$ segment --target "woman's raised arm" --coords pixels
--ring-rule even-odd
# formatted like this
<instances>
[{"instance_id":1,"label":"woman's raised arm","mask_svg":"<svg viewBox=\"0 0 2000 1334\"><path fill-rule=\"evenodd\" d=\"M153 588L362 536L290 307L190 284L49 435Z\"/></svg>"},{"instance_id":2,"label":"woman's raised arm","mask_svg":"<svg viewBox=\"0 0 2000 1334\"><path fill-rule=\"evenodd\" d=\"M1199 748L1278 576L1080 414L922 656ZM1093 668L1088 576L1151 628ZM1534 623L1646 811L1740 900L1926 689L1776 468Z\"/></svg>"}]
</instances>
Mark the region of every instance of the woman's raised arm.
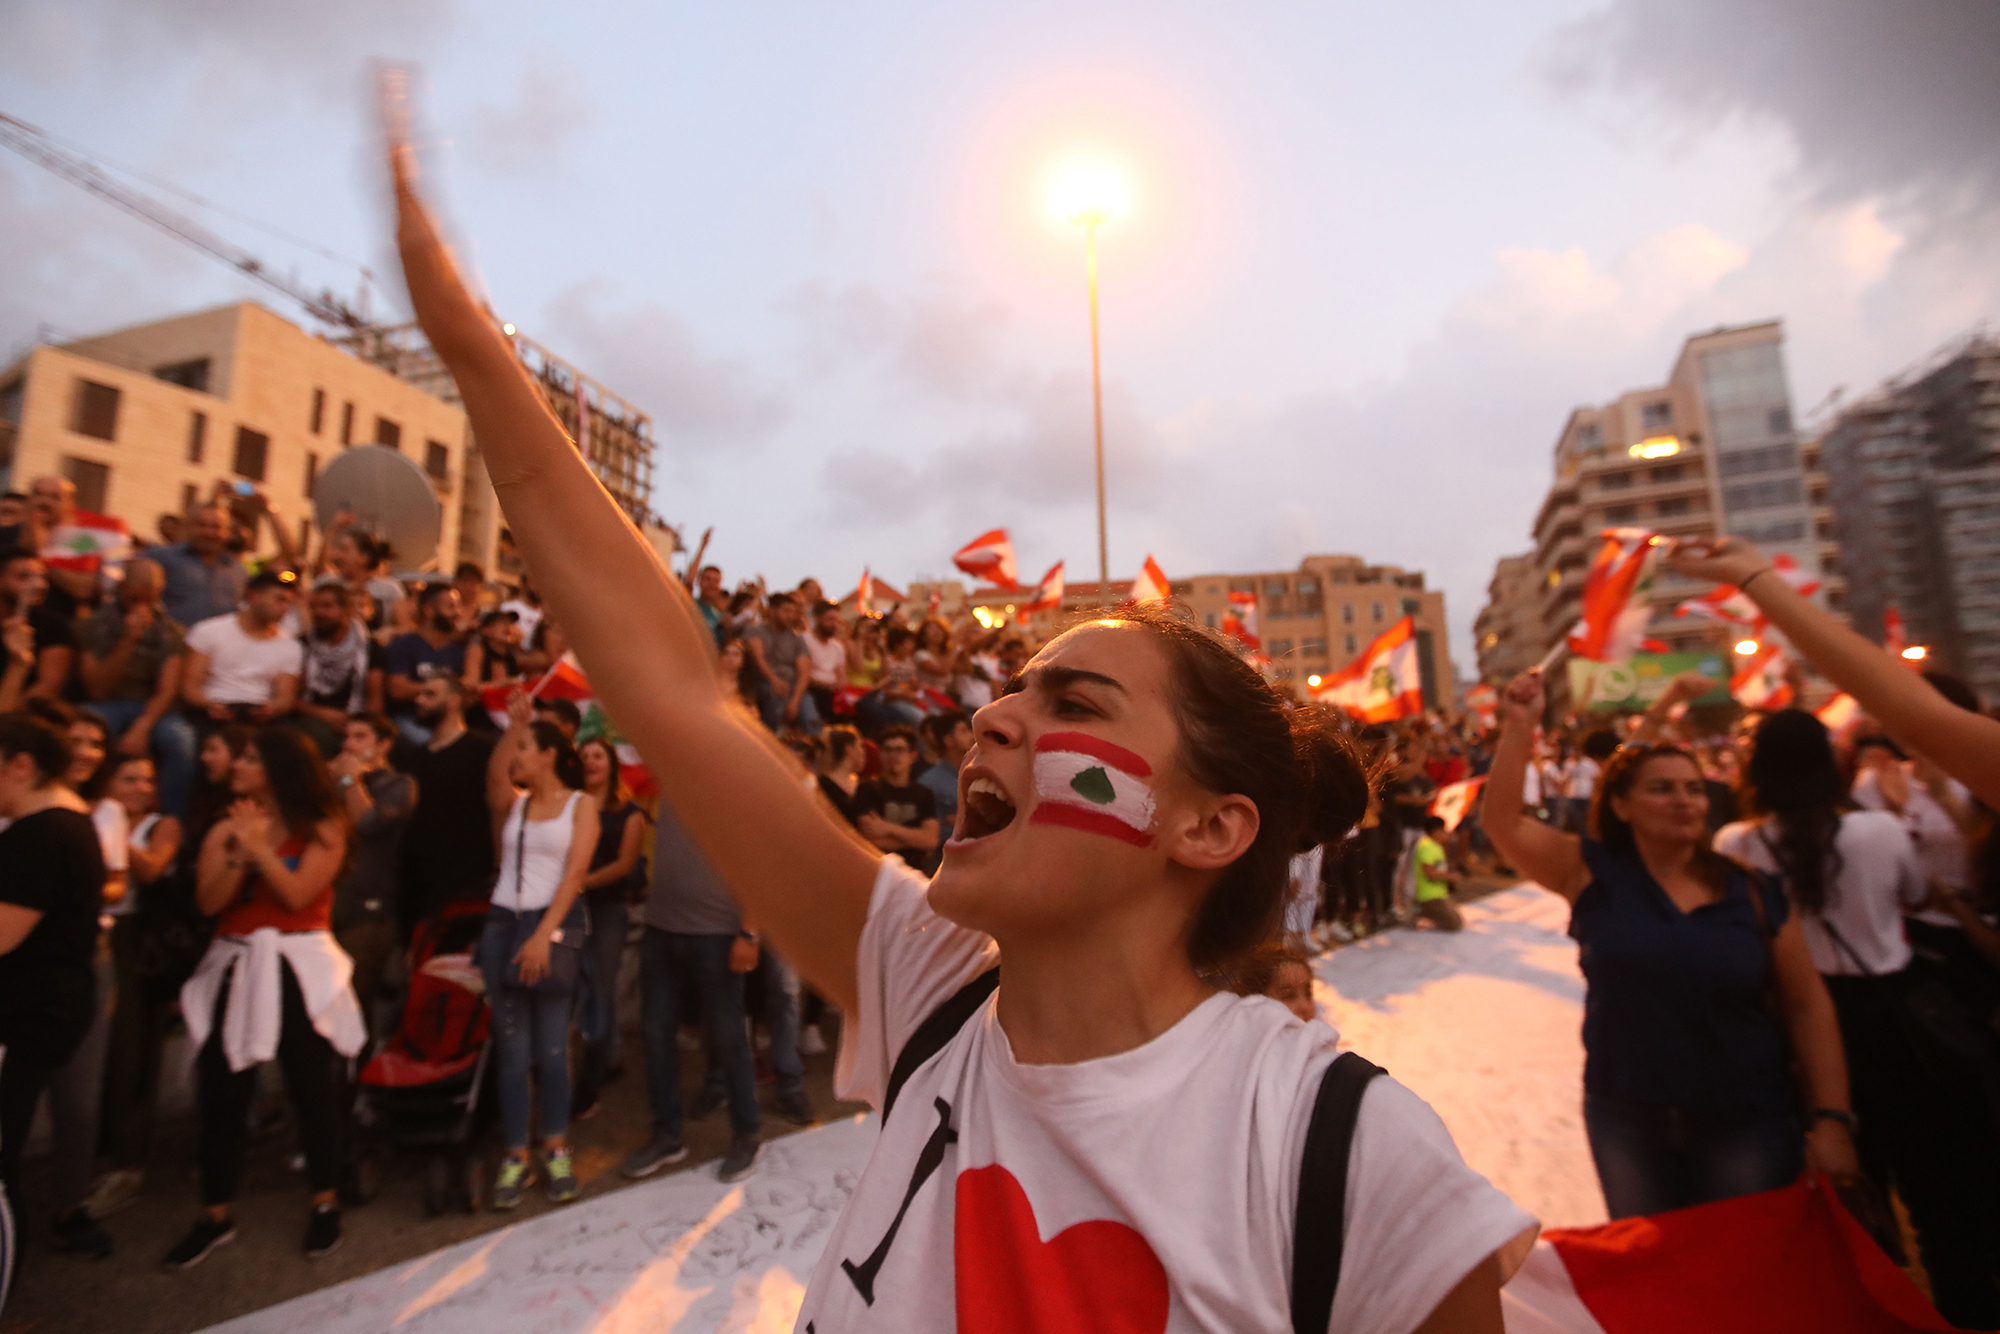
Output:
<instances>
[{"instance_id":1,"label":"woman's raised arm","mask_svg":"<svg viewBox=\"0 0 2000 1334\"><path fill-rule=\"evenodd\" d=\"M783 763L748 730L754 725L727 708L712 677L712 638L690 598L593 473L514 354L508 338L468 292L430 214L415 191L415 158L392 102L389 149L398 213L397 239L413 310L429 341L455 379L511 531L546 603L560 623L597 693L656 775L665 797L740 903L807 978L843 1007L855 1004L856 951L879 861L830 824Z\"/></svg>"},{"instance_id":2,"label":"woman's raised arm","mask_svg":"<svg viewBox=\"0 0 2000 1334\"><path fill-rule=\"evenodd\" d=\"M1527 814L1523 805L1525 771L1530 760L1534 732L1546 703L1540 674L1530 670L1509 685L1502 699L1503 731L1483 789L1480 815L1481 827L1507 862L1542 886L1573 901L1590 880L1578 837L1553 829Z\"/></svg>"}]
</instances>

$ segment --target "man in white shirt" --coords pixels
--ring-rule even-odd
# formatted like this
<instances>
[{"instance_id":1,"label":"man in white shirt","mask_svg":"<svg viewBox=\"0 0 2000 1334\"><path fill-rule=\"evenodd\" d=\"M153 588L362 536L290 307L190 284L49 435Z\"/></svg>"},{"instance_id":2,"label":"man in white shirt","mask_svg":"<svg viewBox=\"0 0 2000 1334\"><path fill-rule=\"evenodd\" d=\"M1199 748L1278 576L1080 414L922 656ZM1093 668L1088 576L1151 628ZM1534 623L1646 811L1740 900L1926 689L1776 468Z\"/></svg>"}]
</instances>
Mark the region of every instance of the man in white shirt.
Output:
<instances>
[{"instance_id":1,"label":"man in white shirt","mask_svg":"<svg viewBox=\"0 0 2000 1334\"><path fill-rule=\"evenodd\" d=\"M847 644L837 604L821 599L815 604L813 624L805 637L809 667L809 690L822 721L833 718L833 693L846 684L847 662Z\"/></svg>"},{"instance_id":2,"label":"man in white shirt","mask_svg":"<svg viewBox=\"0 0 2000 1334\"><path fill-rule=\"evenodd\" d=\"M292 712L296 702L304 652L299 640L285 633L281 625L294 600L297 576L289 571L267 571L250 579L242 605L235 612L199 622L187 634L188 659L183 682L183 699L188 708L209 724L232 721L268 722Z\"/></svg>"}]
</instances>

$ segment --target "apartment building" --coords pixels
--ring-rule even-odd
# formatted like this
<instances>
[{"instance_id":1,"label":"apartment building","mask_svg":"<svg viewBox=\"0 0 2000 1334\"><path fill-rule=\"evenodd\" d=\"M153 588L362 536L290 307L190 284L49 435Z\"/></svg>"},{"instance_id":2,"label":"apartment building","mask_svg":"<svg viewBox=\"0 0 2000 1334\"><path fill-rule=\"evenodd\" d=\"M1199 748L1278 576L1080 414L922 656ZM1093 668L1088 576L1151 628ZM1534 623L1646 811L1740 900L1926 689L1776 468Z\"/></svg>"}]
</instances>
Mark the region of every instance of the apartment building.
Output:
<instances>
[{"instance_id":1,"label":"apartment building","mask_svg":"<svg viewBox=\"0 0 2000 1334\"><path fill-rule=\"evenodd\" d=\"M1414 618L1426 707L1447 708L1455 702L1458 677L1449 650L1443 592L1425 588L1425 575L1393 566L1371 564L1355 555L1310 555L1295 570L1208 574L1171 581L1172 596L1211 627L1219 627L1230 608L1230 592L1256 595L1260 638L1278 683L1305 699L1316 680L1349 664L1379 635L1407 614ZM911 602L922 603L937 590L940 612L950 617L969 607L984 607L1007 616L1027 594L982 589L967 593L956 580L933 584L920 581L910 587ZM1130 582L1113 582L1108 600L1094 581L1066 586L1062 615L1051 613L1037 617L1036 630L1049 634L1072 613L1126 598Z\"/></svg>"},{"instance_id":2,"label":"apartment building","mask_svg":"<svg viewBox=\"0 0 2000 1334\"><path fill-rule=\"evenodd\" d=\"M1488 599L1474 622L1474 639L1480 680L1501 685L1539 662L1545 650L1534 552L1500 558L1488 588Z\"/></svg>"},{"instance_id":3,"label":"apartment building","mask_svg":"<svg viewBox=\"0 0 2000 1334\"><path fill-rule=\"evenodd\" d=\"M1911 642L1925 645L1941 667L1964 678L1988 698L2000 696L2000 339L1982 334L1962 339L1836 415L1816 443L1846 588L1846 607L1857 630L1880 640L1885 612L1897 608Z\"/></svg>"},{"instance_id":4,"label":"apartment building","mask_svg":"<svg viewBox=\"0 0 2000 1334\"><path fill-rule=\"evenodd\" d=\"M1603 406L1575 408L1561 431L1554 450L1555 480L1533 523L1541 649L1551 647L1578 619L1584 575L1605 527L1637 526L1671 536L1732 532L1792 557L1802 568L1824 576L1836 553L1829 514L1816 501L1815 481L1797 437L1782 355L1782 325L1772 321L1706 332L1686 339L1665 384L1626 392ZM1722 641L1714 624L1673 615L1674 606L1702 588L1663 570L1655 585L1650 635L1675 650L1712 647ZM1830 605L1839 606L1838 578L1825 581Z\"/></svg>"}]
</instances>

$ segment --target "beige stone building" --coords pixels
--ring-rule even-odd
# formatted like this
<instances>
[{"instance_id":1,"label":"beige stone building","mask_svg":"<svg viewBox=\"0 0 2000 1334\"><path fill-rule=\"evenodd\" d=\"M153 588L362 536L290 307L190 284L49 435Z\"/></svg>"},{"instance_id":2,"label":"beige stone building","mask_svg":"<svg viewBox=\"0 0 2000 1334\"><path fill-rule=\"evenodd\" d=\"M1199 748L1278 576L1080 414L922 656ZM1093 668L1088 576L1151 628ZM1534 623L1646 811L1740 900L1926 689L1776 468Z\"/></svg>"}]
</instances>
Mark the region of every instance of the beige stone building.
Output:
<instances>
[{"instance_id":1,"label":"beige stone building","mask_svg":"<svg viewBox=\"0 0 2000 1334\"><path fill-rule=\"evenodd\" d=\"M1345 667L1378 636L1406 614L1414 616L1425 700L1428 707L1449 708L1455 705L1457 674L1449 652L1443 592L1425 588L1425 575L1393 566L1373 565L1354 555L1312 555L1291 571L1209 574L1171 581L1173 596L1212 627L1221 625L1232 590L1257 595L1260 638L1278 681L1305 698L1316 679ZM951 616L972 605L1008 614L1032 592L966 591L957 581L933 585L920 582L910 588L912 603L922 604L935 586L942 615ZM1103 603L1095 581L1066 585L1063 616ZM1037 617L1036 629L1050 633L1063 618L1050 614ZM1111 586L1111 601L1123 600L1131 585L1122 581Z\"/></svg>"},{"instance_id":2,"label":"beige stone building","mask_svg":"<svg viewBox=\"0 0 2000 1334\"><path fill-rule=\"evenodd\" d=\"M310 492L321 468L352 445L379 444L398 449L422 467L442 503L442 530L431 567L447 570L461 560L476 561L494 578L512 582L520 570L455 388L412 330L377 330L338 342L313 335L256 304L244 301L62 345L40 347L0 373L0 489L22 489L34 476L55 473L74 481L80 507L124 519L136 536L156 541L160 516L184 513L222 481L257 485L295 534L311 515ZM516 348L573 437L581 415L593 468L660 549L671 555L677 537L649 516L652 438L646 416L518 334Z\"/></svg>"},{"instance_id":3,"label":"beige stone building","mask_svg":"<svg viewBox=\"0 0 2000 1334\"><path fill-rule=\"evenodd\" d=\"M1475 619L1474 633L1480 681L1500 685L1539 662L1545 650L1534 552L1500 558L1488 588L1488 600Z\"/></svg>"}]
</instances>

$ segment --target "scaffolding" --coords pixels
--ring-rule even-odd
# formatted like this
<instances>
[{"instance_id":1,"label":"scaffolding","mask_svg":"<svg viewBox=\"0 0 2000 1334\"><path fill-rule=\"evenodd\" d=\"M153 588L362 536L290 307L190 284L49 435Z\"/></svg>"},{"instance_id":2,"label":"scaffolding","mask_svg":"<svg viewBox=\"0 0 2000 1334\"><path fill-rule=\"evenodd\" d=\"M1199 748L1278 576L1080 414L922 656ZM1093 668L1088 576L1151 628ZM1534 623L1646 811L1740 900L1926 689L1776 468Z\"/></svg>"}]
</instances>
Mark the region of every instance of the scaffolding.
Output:
<instances>
[{"instance_id":1,"label":"scaffolding","mask_svg":"<svg viewBox=\"0 0 2000 1334\"><path fill-rule=\"evenodd\" d=\"M549 350L509 327L508 337L519 360L541 389L550 407L601 481L632 520L642 526L653 520L651 505L654 444L650 416ZM352 354L445 401L457 404L462 401L448 372L415 324L364 328L332 340Z\"/></svg>"}]
</instances>

